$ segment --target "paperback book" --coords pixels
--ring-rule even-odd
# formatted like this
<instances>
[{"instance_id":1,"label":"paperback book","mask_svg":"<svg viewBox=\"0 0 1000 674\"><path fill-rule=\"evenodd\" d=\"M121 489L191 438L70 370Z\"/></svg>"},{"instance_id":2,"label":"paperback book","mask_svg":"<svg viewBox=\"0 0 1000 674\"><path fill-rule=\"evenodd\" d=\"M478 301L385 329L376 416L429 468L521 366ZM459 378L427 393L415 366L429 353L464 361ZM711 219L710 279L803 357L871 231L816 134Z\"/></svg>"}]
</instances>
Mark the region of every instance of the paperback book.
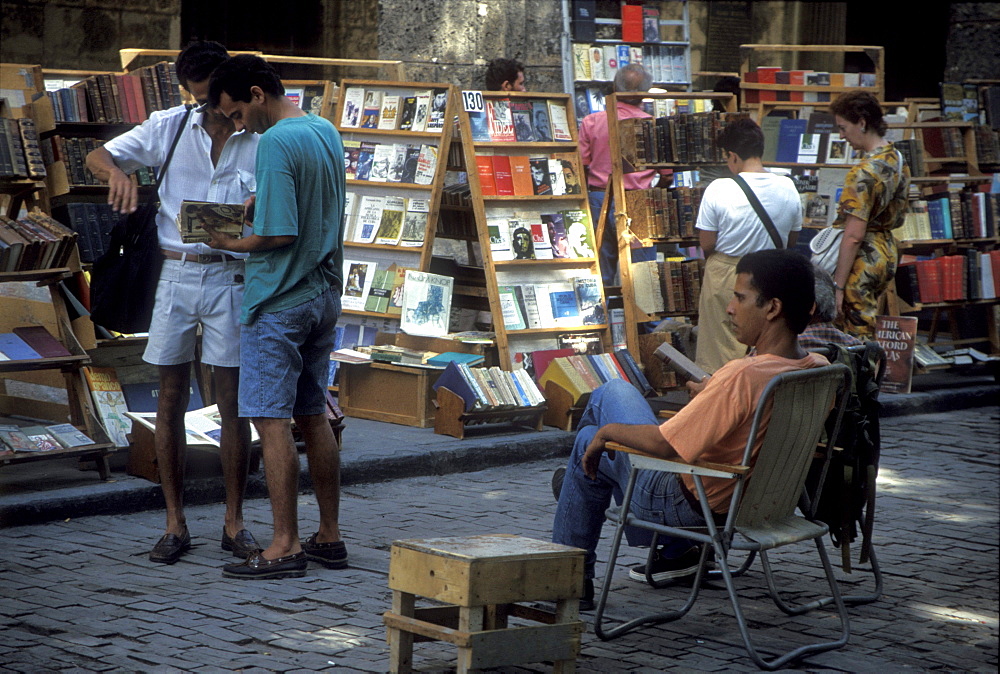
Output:
<instances>
[{"instance_id":1,"label":"paperback book","mask_svg":"<svg viewBox=\"0 0 1000 674\"><path fill-rule=\"evenodd\" d=\"M182 241L186 243L203 243L209 241L211 237L204 227L208 226L224 234L238 238L243 238L244 208L242 204L231 204L191 201L182 201L177 217L177 221Z\"/></svg>"}]
</instances>

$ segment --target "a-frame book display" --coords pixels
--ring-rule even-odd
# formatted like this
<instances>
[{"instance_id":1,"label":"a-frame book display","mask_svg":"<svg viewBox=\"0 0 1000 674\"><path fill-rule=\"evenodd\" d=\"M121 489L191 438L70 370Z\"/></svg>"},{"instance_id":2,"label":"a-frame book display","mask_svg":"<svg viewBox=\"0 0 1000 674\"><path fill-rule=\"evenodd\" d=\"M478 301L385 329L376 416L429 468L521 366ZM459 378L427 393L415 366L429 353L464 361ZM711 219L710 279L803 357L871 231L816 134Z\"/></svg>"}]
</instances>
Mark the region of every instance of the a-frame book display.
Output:
<instances>
[{"instance_id":1,"label":"a-frame book display","mask_svg":"<svg viewBox=\"0 0 1000 674\"><path fill-rule=\"evenodd\" d=\"M635 242L644 247L666 242L682 248L699 245L695 226L701 190L687 176L705 165L724 164L724 155L719 154L714 139L721 127L735 112L734 97L728 93L644 93L610 94L607 98L607 111L616 110L618 99L639 97L652 105L652 119L619 119L613 113L607 116L612 169L609 184L610 196L614 198L621 290L625 316L624 325L625 342L630 353L639 360L645 351L651 355L654 349L640 345L639 324L659 320L666 316L683 316L696 319L703 261L697 257L669 256L662 262L631 262L631 247ZM674 184L649 189L626 191L623 178L626 173L646 169L672 169ZM607 226L607 208L595 219L598 245ZM713 99L721 102L728 112L711 112Z\"/></svg>"},{"instance_id":2,"label":"a-frame book display","mask_svg":"<svg viewBox=\"0 0 1000 674\"><path fill-rule=\"evenodd\" d=\"M598 265L597 252L580 157L572 102L566 94L462 91L458 107L461 137L468 175L500 360L504 371L521 367L525 354L583 343L597 353L611 348L606 306Z\"/></svg>"},{"instance_id":3,"label":"a-frame book display","mask_svg":"<svg viewBox=\"0 0 1000 674\"><path fill-rule=\"evenodd\" d=\"M333 118L343 138L347 176L347 199L344 221L344 258L345 300L341 323L394 332L400 329L400 314L389 309L391 302L378 301L381 295L394 290L384 280L392 281L399 269L429 270L454 117L452 84L343 79Z\"/></svg>"}]
</instances>

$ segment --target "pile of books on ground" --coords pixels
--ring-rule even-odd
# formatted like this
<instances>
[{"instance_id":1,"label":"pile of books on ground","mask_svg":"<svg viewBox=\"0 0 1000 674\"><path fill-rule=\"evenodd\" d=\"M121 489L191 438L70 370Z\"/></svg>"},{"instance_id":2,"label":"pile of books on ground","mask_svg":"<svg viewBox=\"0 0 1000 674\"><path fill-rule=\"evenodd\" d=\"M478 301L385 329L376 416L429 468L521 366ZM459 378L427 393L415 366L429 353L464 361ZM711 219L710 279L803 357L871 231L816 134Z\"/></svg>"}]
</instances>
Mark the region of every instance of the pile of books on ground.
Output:
<instances>
[{"instance_id":1,"label":"pile of books on ground","mask_svg":"<svg viewBox=\"0 0 1000 674\"><path fill-rule=\"evenodd\" d=\"M30 213L24 218L16 220L0 215L0 272L8 272L58 268L66 266L77 240L77 233L47 215L40 213Z\"/></svg>"},{"instance_id":2,"label":"pile of books on ground","mask_svg":"<svg viewBox=\"0 0 1000 674\"><path fill-rule=\"evenodd\" d=\"M21 427L16 425L0 425L0 456L5 456L17 453L31 453L44 452L62 449L71 449L94 444L94 441L71 424L66 423L47 426L39 425Z\"/></svg>"}]
</instances>

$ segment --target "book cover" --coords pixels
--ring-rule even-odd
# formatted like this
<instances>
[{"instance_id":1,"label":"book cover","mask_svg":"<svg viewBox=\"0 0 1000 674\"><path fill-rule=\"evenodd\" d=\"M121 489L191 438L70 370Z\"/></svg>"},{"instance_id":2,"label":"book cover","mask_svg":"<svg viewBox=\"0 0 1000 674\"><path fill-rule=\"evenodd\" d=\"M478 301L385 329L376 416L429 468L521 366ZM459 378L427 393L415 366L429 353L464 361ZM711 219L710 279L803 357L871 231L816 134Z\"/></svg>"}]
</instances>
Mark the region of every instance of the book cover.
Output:
<instances>
[{"instance_id":1,"label":"book cover","mask_svg":"<svg viewBox=\"0 0 1000 674\"><path fill-rule=\"evenodd\" d=\"M377 313L384 313L387 311L390 292L395 274L394 270L382 269L376 269L366 300L365 307L365 311Z\"/></svg>"},{"instance_id":2,"label":"book cover","mask_svg":"<svg viewBox=\"0 0 1000 674\"><path fill-rule=\"evenodd\" d=\"M583 325L604 325L607 321L605 308L601 293L602 285L601 279L596 276L575 277L573 281Z\"/></svg>"},{"instance_id":3,"label":"book cover","mask_svg":"<svg viewBox=\"0 0 1000 674\"><path fill-rule=\"evenodd\" d=\"M510 110L513 123L516 141L521 142L535 142L537 139L533 126L533 103L529 100L514 100L510 102Z\"/></svg>"},{"instance_id":4,"label":"book cover","mask_svg":"<svg viewBox=\"0 0 1000 674\"><path fill-rule=\"evenodd\" d=\"M232 204L192 201L182 201L177 218L181 238L184 243L205 243L211 238L203 226L209 226L224 234L239 238L243 236L244 208L242 204Z\"/></svg>"},{"instance_id":5,"label":"book cover","mask_svg":"<svg viewBox=\"0 0 1000 674\"><path fill-rule=\"evenodd\" d=\"M561 164L558 160L550 157L546 159L550 181L552 188L552 194L555 196L561 196L566 194L566 187Z\"/></svg>"},{"instance_id":6,"label":"book cover","mask_svg":"<svg viewBox=\"0 0 1000 674\"><path fill-rule=\"evenodd\" d=\"M354 241L361 243L373 243L382 218L382 211L385 206L386 197L382 196L362 195L359 203L357 221Z\"/></svg>"},{"instance_id":7,"label":"book cover","mask_svg":"<svg viewBox=\"0 0 1000 674\"><path fill-rule=\"evenodd\" d=\"M356 223L358 203L360 199L355 192L347 191L345 194L345 209L341 229L344 241L352 241L354 237Z\"/></svg>"},{"instance_id":8,"label":"book cover","mask_svg":"<svg viewBox=\"0 0 1000 674\"><path fill-rule=\"evenodd\" d=\"M645 5L642 8L643 36L645 42L649 42L656 43L660 42L659 9L656 7Z\"/></svg>"},{"instance_id":9,"label":"book cover","mask_svg":"<svg viewBox=\"0 0 1000 674\"><path fill-rule=\"evenodd\" d=\"M572 141L573 139L570 129L567 113L566 105L560 102L554 101L548 101L549 119L552 131L552 136L555 141Z\"/></svg>"},{"instance_id":10,"label":"book cover","mask_svg":"<svg viewBox=\"0 0 1000 674\"><path fill-rule=\"evenodd\" d=\"M377 129L381 110L381 104L383 92L378 90L369 90L364 93L364 101L361 115L360 128Z\"/></svg>"},{"instance_id":11,"label":"book cover","mask_svg":"<svg viewBox=\"0 0 1000 674\"><path fill-rule=\"evenodd\" d=\"M545 101L532 101L533 121L532 126L537 142L550 142L553 140L552 131L549 115L548 106Z\"/></svg>"},{"instance_id":12,"label":"book cover","mask_svg":"<svg viewBox=\"0 0 1000 674\"><path fill-rule=\"evenodd\" d=\"M359 148L356 174L355 179L365 181L369 180L372 167L373 157L377 143L370 141L362 141Z\"/></svg>"},{"instance_id":13,"label":"book cover","mask_svg":"<svg viewBox=\"0 0 1000 674\"><path fill-rule=\"evenodd\" d=\"M131 429L131 420L125 416L129 410L120 384L115 369L110 367L102 367L88 366L83 368L83 372L94 403L94 408L112 442L118 447L128 447L130 443L128 435Z\"/></svg>"},{"instance_id":14,"label":"book cover","mask_svg":"<svg viewBox=\"0 0 1000 674\"><path fill-rule=\"evenodd\" d=\"M374 146L370 171L367 179L372 182L388 182L390 170L395 152L395 148L393 144L381 143Z\"/></svg>"},{"instance_id":15,"label":"book cover","mask_svg":"<svg viewBox=\"0 0 1000 674\"><path fill-rule=\"evenodd\" d=\"M513 259L520 260L536 259L532 234L529 226L522 220L516 218L508 220L508 222L511 250L513 254Z\"/></svg>"},{"instance_id":16,"label":"book cover","mask_svg":"<svg viewBox=\"0 0 1000 674\"><path fill-rule=\"evenodd\" d=\"M72 356L66 347L51 335L45 327L40 325L35 326L15 327L12 333L19 337L43 358Z\"/></svg>"},{"instance_id":17,"label":"book cover","mask_svg":"<svg viewBox=\"0 0 1000 674\"><path fill-rule=\"evenodd\" d=\"M574 287L572 282L548 283L549 300L554 320L560 325L580 325L580 310L576 298Z\"/></svg>"},{"instance_id":18,"label":"book cover","mask_svg":"<svg viewBox=\"0 0 1000 674\"><path fill-rule=\"evenodd\" d=\"M429 111L425 130L429 132L439 132L444 129L446 121L445 115L447 109L448 93L448 89L435 89L431 95Z\"/></svg>"},{"instance_id":19,"label":"book cover","mask_svg":"<svg viewBox=\"0 0 1000 674\"><path fill-rule=\"evenodd\" d=\"M488 142L491 140L486 110L473 110L468 112L468 116L470 125L473 142Z\"/></svg>"},{"instance_id":20,"label":"book cover","mask_svg":"<svg viewBox=\"0 0 1000 674\"><path fill-rule=\"evenodd\" d=\"M622 39L625 42L638 43L644 42L643 17L643 9L642 5L626 4L621 7L622 31Z\"/></svg>"},{"instance_id":21,"label":"book cover","mask_svg":"<svg viewBox=\"0 0 1000 674\"><path fill-rule=\"evenodd\" d=\"M381 130L396 130L399 121L400 103L401 97L397 95L384 94L382 100L377 128Z\"/></svg>"},{"instance_id":22,"label":"book cover","mask_svg":"<svg viewBox=\"0 0 1000 674\"><path fill-rule=\"evenodd\" d=\"M402 314L403 298L403 293L405 281L405 275L407 270L403 267L392 265L395 269L395 275L393 281L387 313L393 316L398 316Z\"/></svg>"},{"instance_id":23,"label":"book cover","mask_svg":"<svg viewBox=\"0 0 1000 674\"><path fill-rule=\"evenodd\" d=\"M62 447L67 449L95 444L94 441L81 431L71 424L65 423L45 427L48 433L52 435Z\"/></svg>"},{"instance_id":24,"label":"book cover","mask_svg":"<svg viewBox=\"0 0 1000 674\"><path fill-rule=\"evenodd\" d=\"M8 424L10 425L0 425L0 448L5 447L11 451L16 452L35 452L39 451L38 445L29 438L22 428L16 425Z\"/></svg>"},{"instance_id":25,"label":"book cover","mask_svg":"<svg viewBox=\"0 0 1000 674\"><path fill-rule=\"evenodd\" d=\"M804 134L807 127L808 121L804 119L783 119L780 124L777 151L775 161L785 163L794 163L797 161L800 142L800 137Z\"/></svg>"},{"instance_id":26,"label":"book cover","mask_svg":"<svg viewBox=\"0 0 1000 674\"><path fill-rule=\"evenodd\" d=\"M425 132L430 110L431 98L431 90L417 92L415 95L416 101L413 123L411 129L411 131Z\"/></svg>"},{"instance_id":27,"label":"book cover","mask_svg":"<svg viewBox=\"0 0 1000 674\"><path fill-rule=\"evenodd\" d=\"M12 333L0 333L0 353L10 360L30 360L43 358L40 354L28 345L23 339Z\"/></svg>"},{"instance_id":28,"label":"book cover","mask_svg":"<svg viewBox=\"0 0 1000 674\"><path fill-rule=\"evenodd\" d=\"M36 451L42 452L46 452L60 449L58 442L46 429L44 426L37 425L23 427L22 430L27 437L36 447Z\"/></svg>"},{"instance_id":29,"label":"book cover","mask_svg":"<svg viewBox=\"0 0 1000 674\"><path fill-rule=\"evenodd\" d=\"M404 197L386 196L384 205L375 239L375 244L388 245L395 245L399 243L402 232L403 220L406 206Z\"/></svg>"},{"instance_id":30,"label":"book cover","mask_svg":"<svg viewBox=\"0 0 1000 674\"><path fill-rule=\"evenodd\" d=\"M355 179L357 175L359 157L361 149L361 142L356 140L346 139L343 142L345 158L345 177L349 180Z\"/></svg>"},{"instance_id":31,"label":"book cover","mask_svg":"<svg viewBox=\"0 0 1000 674\"><path fill-rule=\"evenodd\" d=\"M553 258L560 259L564 259L572 257L570 251L564 220L562 215L558 213L549 213L547 214L541 214L541 220L547 231L553 254Z\"/></svg>"},{"instance_id":32,"label":"book cover","mask_svg":"<svg viewBox=\"0 0 1000 674\"><path fill-rule=\"evenodd\" d=\"M403 143L396 143L392 145L393 151L388 174L388 182L401 182L402 180L406 164L406 160L411 147ZM414 177L415 175L415 165L414 167Z\"/></svg>"},{"instance_id":33,"label":"book cover","mask_svg":"<svg viewBox=\"0 0 1000 674\"><path fill-rule=\"evenodd\" d=\"M407 269L404 287L400 329L410 335L443 336L448 333L454 279L450 277Z\"/></svg>"},{"instance_id":34,"label":"book cover","mask_svg":"<svg viewBox=\"0 0 1000 674\"><path fill-rule=\"evenodd\" d=\"M511 196L515 195L513 179L509 157L502 154L496 154L492 158L493 175L497 196Z\"/></svg>"},{"instance_id":35,"label":"book cover","mask_svg":"<svg viewBox=\"0 0 1000 674\"><path fill-rule=\"evenodd\" d=\"M561 348L559 349L549 349L532 351L531 356L534 372L534 377L537 382L544 375L552 361L557 358L562 358L573 355L577 352L571 348Z\"/></svg>"},{"instance_id":36,"label":"book cover","mask_svg":"<svg viewBox=\"0 0 1000 674\"><path fill-rule=\"evenodd\" d=\"M432 386L433 390L437 391L441 388L446 388L462 398L464 405L464 411L469 412L476 408L479 403L475 390L459 366L460 361L441 361L440 365L445 366L444 370Z\"/></svg>"},{"instance_id":37,"label":"book cover","mask_svg":"<svg viewBox=\"0 0 1000 674\"><path fill-rule=\"evenodd\" d=\"M570 209L559 212L563 218L570 253L569 257L578 258L590 258L595 257L594 236L589 213L581 209Z\"/></svg>"},{"instance_id":38,"label":"book cover","mask_svg":"<svg viewBox=\"0 0 1000 674\"><path fill-rule=\"evenodd\" d=\"M411 130L415 116L416 108L416 96L407 96L402 98L399 127L402 130Z\"/></svg>"},{"instance_id":39,"label":"book cover","mask_svg":"<svg viewBox=\"0 0 1000 674\"><path fill-rule=\"evenodd\" d=\"M416 179L421 150L421 146L417 145L411 145L406 147L406 152L403 166L399 181L405 183L415 183Z\"/></svg>"},{"instance_id":40,"label":"book cover","mask_svg":"<svg viewBox=\"0 0 1000 674\"><path fill-rule=\"evenodd\" d=\"M490 140L494 142L513 142L517 140L514 129L509 99L500 98L498 99L487 99L486 104L486 109L489 128Z\"/></svg>"},{"instance_id":41,"label":"book cover","mask_svg":"<svg viewBox=\"0 0 1000 674\"><path fill-rule=\"evenodd\" d=\"M422 144L418 155L414 183L421 185L431 185L437 168L438 156L438 148L434 145Z\"/></svg>"},{"instance_id":42,"label":"book cover","mask_svg":"<svg viewBox=\"0 0 1000 674\"><path fill-rule=\"evenodd\" d=\"M407 209L404 217L402 233L399 243L402 247L418 247L423 245L425 239L429 214L430 204L428 200L411 198L407 202Z\"/></svg>"},{"instance_id":43,"label":"book cover","mask_svg":"<svg viewBox=\"0 0 1000 674\"><path fill-rule=\"evenodd\" d=\"M529 158L529 166L532 183L533 191L535 195L553 195L551 173L550 175L547 157L541 157L533 156Z\"/></svg>"},{"instance_id":44,"label":"book cover","mask_svg":"<svg viewBox=\"0 0 1000 674\"><path fill-rule=\"evenodd\" d=\"M914 354L918 318L914 317L877 316L875 339L884 350L886 355L885 372L879 390L886 393L909 393L911 388Z\"/></svg>"},{"instance_id":45,"label":"book cover","mask_svg":"<svg viewBox=\"0 0 1000 674\"><path fill-rule=\"evenodd\" d=\"M522 155L513 155L508 157L509 162L514 195L519 196L530 196L534 194L534 187L531 175L530 161L528 156Z\"/></svg>"},{"instance_id":46,"label":"book cover","mask_svg":"<svg viewBox=\"0 0 1000 674\"><path fill-rule=\"evenodd\" d=\"M476 154L475 157L476 169L480 184L480 191L483 196L496 196L497 192L492 159L492 155Z\"/></svg>"},{"instance_id":47,"label":"book cover","mask_svg":"<svg viewBox=\"0 0 1000 674\"><path fill-rule=\"evenodd\" d=\"M156 413L160 386L158 381L142 381L140 382L128 382L120 383L128 411L138 413ZM187 411L198 409L204 406L200 391L195 382L189 386L189 400Z\"/></svg>"},{"instance_id":48,"label":"book cover","mask_svg":"<svg viewBox=\"0 0 1000 674\"><path fill-rule=\"evenodd\" d=\"M515 286L509 285L498 286L498 297L505 330L521 330L526 329L527 325L515 292Z\"/></svg>"},{"instance_id":49,"label":"book cover","mask_svg":"<svg viewBox=\"0 0 1000 674\"><path fill-rule=\"evenodd\" d=\"M668 342L664 342L655 349L654 354L672 369L676 372L693 381L699 382L710 376L709 374L699 367L691 360Z\"/></svg>"},{"instance_id":50,"label":"book cover","mask_svg":"<svg viewBox=\"0 0 1000 674\"><path fill-rule=\"evenodd\" d=\"M530 228L535 256L538 259L553 259L554 255L547 227L542 221L539 215L534 213L529 213L523 218Z\"/></svg>"},{"instance_id":51,"label":"book cover","mask_svg":"<svg viewBox=\"0 0 1000 674\"><path fill-rule=\"evenodd\" d=\"M344 260L344 277L346 281L342 299L342 305L345 310L363 311L366 299L372 283L376 266L376 262L349 260Z\"/></svg>"}]
</instances>

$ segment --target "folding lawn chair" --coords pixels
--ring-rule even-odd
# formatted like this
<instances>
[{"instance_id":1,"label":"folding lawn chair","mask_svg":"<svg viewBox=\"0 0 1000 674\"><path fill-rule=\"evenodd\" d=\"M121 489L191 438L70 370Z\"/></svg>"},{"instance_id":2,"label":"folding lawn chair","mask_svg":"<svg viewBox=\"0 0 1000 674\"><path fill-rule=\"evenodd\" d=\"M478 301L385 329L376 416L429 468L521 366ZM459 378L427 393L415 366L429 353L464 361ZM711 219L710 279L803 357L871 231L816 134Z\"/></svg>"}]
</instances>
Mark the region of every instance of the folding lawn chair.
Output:
<instances>
[{"instance_id":1,"label":"folding lawn chair","mask_svg":"<svg viewBox=\"0 0 1000 674\"><path fill-rule=\"evenodd\" d=\"M616 526L606 576L596 608L595 631L601 639L611 639L642 626L677 620L688 613L698 598L708 550L712 550L728 593L743 641L752 660L761 668L772 670L810 654L836 649L846 644L850 635L848 617L822 540L829 530L827 525L794 514L822 431L831 409L843 409L852 373L843 363L777 375L768 384L758 402L741 465L690 464L653 458L616 443L608 443L608 449L622 452L631 460L631 475L621 506L610 507L605 514ZM767 661L758 653L751 638L729 566L731 550L746 551L759 556L773 602L785 613L794 616L816 607L815 603L792 607L781 599L774 584L768 550L813 539L839 617L841 634L838 640L805 644ZM606 629L604 614L625 526L644 528L659 534L686 539L702 544L701 560L685 604L676 610L642 616ZM632 493L640 469L692 474L707 526L699 528L679 528L642 520L629 512ZM737 480L724 527L716 524L709 507L701 477L727 478ZM770 408L771 415L760 451L754 460L750 458L764 416Z\"/></svg>"}]
</instances>

